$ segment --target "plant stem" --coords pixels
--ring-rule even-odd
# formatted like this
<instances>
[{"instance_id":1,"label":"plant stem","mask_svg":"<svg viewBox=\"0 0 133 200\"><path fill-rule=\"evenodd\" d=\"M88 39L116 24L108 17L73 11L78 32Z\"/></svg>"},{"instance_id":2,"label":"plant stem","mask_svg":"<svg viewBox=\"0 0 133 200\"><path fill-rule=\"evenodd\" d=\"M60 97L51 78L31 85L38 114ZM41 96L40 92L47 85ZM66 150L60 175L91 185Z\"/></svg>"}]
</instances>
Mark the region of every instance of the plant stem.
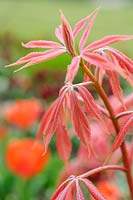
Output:
<instances>
[{"instance_id":1,"label":"plant stem","mask_svg":"<svg viewBox=\"0 0 133 200\"><path fill-rule=\"evenodd\" d=\"M109 112L110 116L111 119L117 134L119 133L120 128L118 122L118 121L115 117L114 111L112 107L104 90L95 77L92 73L82 61L81 61L80 65L83 71L87 74L91 81L93 81L95 83L95 87L98 93L102 99L105 105ZM129 188L131 195L132 200L133 200L133 183L131 171L131 167L129 161L128 155L125 143L124 141L121 146L121 149L123 161L124 167L128 170L124 173L126 173L126 176Z\"/></svg>"},{"instance_id":2,"label":"plant stem","mask_svg":"<svg viewBox=\"0 0 133 200\"><path fill-rule=\"evenodd\" d=\"M125 173L126 169L120 166L116 165L107 165L105 166L99 167L91 170L81 175L78 176L81 178L86 178L94 174L99 173L102 171L109 170L115 170L124 171Z\"/></svg>"}]
</instances>

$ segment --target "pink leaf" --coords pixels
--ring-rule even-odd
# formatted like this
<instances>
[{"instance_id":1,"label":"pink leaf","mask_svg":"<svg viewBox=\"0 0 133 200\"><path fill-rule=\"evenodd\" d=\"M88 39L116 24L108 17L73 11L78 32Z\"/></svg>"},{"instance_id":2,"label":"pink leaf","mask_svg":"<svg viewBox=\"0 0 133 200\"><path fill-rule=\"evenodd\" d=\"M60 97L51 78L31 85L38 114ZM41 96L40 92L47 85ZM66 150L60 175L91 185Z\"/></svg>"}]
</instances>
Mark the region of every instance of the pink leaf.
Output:
<instances>
[{"instance_id":1,"label":"pink leaf","mask_svg":"<svg viewBox=\"0 0 133 200\"><path fill-rule=\"evenodd\" d=\"M106 70L115 70L115 67L112 62L107 59L108 58L103 57L100 55L96 53L89 53L85 52L82 54L82 58L91 64L96 65L94 66L99 67Z\"/></svg>"},{"instance_id":2,"label":"pink leaf","mask_svg":"<svg viewBox=\"0 0 133 200\"><path fill-rule=\"evenodd\" d=\"M61 118L60 118L57 125L56 130L56 147L59 155L61 159L61 161L62 159L64 163L67 164L69 158L71 153L72 148L71 141L70 141L68 133L65 125Z\"/></svg>"},{"instance_id":3,"label":"pink leaf","mask_svg":"<svg viewBox=\"0 0 133 200\"><path fill-rule=\"evenodd\" d=\"M98 9L94 10L89 16L87 16L79 21L76 25L73 31L73 33L74 37L78 37L77 36L87 22L95 13L95 11L96 13Z\"/></svg>"},{"instance_id":4,"label":"pink leaf","mask_svg":"<svg viewBox=\"0 0 133 200\"><path fill-rule=\"evenodd\" d=\"M127 80L129 84L133 87L133 80L131 75L127 68L125 63L121 61L115 56L111 53L110 54L110 55L114 64L115 67L116 65L116 70L123 78Z\"/></svg>"},{"instance_id":5,"label":"pink leaf","mask_svg":"<svg viewBox=\"0 0 133 200\"><path fill-rule=\"evenodd\" d=\"M102 85L105 73L105 71L101 68L96 68L95 72L95 76L100 85Z\"/></svg>"},{"instance_id":6,"label":"pink leaf","mask_svg":"<svg viewBox=\"0 0 133 200\"><path fill-rule=\"evenodd\" d=\"M64 16L63 13L61 13L62 27L63 38L65 43L65 45L69 53L74 56L75 55L75 51L74 42L73 33L70 25Z\"/></svg>"},{"instance_id":7,"label":"pink leaf","mask_svg":"<svg viewBox=\"0 0 133 200\"><path fill-rule=\"evenodd\" d=\"M73 179L71 178L69 178L66 180L59 186L50 199L51 200L57 200L57 199L59 195L65 188L68 183L69 182Z\"/></svg>"},{"instance_id":8,"label":"pink leaf","mask_svg":"<svg viewBox=\"0 0 133 200\"><path fill-rule=\"evenodd\" d=\"M93 97L89 91L84 87L83 86L79 86L77 87L82 98L83 98L86 109L86 110L88 113L89 115L90 113L90 112L97 118L103 127L106 132L108 132L106 125L102 117L102 115L100 111L100 110L95 102L94 98Z\"/></svg>"},{"instance_id":9,"label":"pink leaf","mask_svg":"<svg viewBox=\"0 0 133 200\"><path fill-rule=\"evenodd\" d=\"M39 139L43 133L43 131L47 129L47 128L50 124L51 122L52 124L52 120L55 112L55 109L58 103L58 98L49 108L44 114L42 119L38 130L37 134L36 138L37 136L37 139Z\"/></svg>"},{"instance_id":10,"label":"pink leaf","mask_svg":"<svg viewBox=\"0 0 133 200\"><path fill-rule=\"evenodd\" d=\"M86 179L80 179L83 181L91 195L93 196L95 200L106 200L102 193L98 190L90 180Z\"/></svg>"},{"instance_id":11,"label":"pink leaf","mask_svg":"<svg viewBox=\"0 0 133 200\"><path fill-rule=\"evenodd\" d=\"M64 189L59 195L56 200L66 200L67 196L67 194L73 185L74 180L73 180L71 181L70 181L66 187Z\"/></svg>"},{"instance_id":12,"label":"pink leaf","mask_svg":"<svg viewBox=\"0 0 133 200\"><path fill-rule=\"evenodd\" d=\"M78 99L75 92L73 91L71 91L70 98L70 111L72 120L74 127L74 128L80 139L87 147L88 149L90 146L90 135L91 137L90 129L89 125L88 120L81 108L79 103L78 100Z\"/></svg>"},{"instance_id":13,"label":"pink leaf","mask_svg":"<svg viewBox=\"0 0 133 200\"><path fill-rule=\"evenodd\" d=\"M71 188L70 186L67 192L66 196L64 200L73 200L74 199L75 191L75 184L73 184L72 186L71 184Z\"/></svg>"},{"instance_id":14,"label":"pink leaf","mask_svg":"<svg viewBox=\"0 0 133 200\"><path fill-rule=\"evenodd\" d=\"M82 51L86 43L91 30L97 15L97 11L90 21L83 34L79 43L79 47L80 51Z\"/></svg>"},{"instance_id":15,"label":"pink leaf","mask_svg":"<svg viewBox=\"0 0 133 200\"><path fill-rule=\"evenodd\" d=\"M46 54L46 51L42 51L44 52L34 52L30 53L25 56L21 58L17 61L16 62L9 65L6 67L17 66L23 64L33 59L34 58L36 58L42 56Z\"/></svg>"},{"instance_id":16,"label":"pink leaf","mask_svg":"<svg viewBox=\"0 0 133 200\"><path fill-rule=\"evenodd\" d=\"M95 50L99 48L104 47L108 45L116 43L127 40L133 39L133 36L131 35L109 35L111 36L107 36L103 38L92 43L85 48L84 51L88 51Z\"/></svg>"},{"instance_id":17,"label":"pink leaf","mask_svg":"<svg viewBox=\"0 0 133 200\"><path fill-rule=\"evenodd\" d=\"M55 34L56 36L63 45L64 43L63 35L62 31L62 27L60 26L55 29Z\"/></svg>"},{"instance_id":18,"label":"pink leaf","mask_svg":"<svg viewBox=\"0 0 133 200\"><path fill-rule=\"evenodd\" d=\"M83 81L81 82L86 82L90 80L90 79L86 73L84 73ZM89 70L91 66L91 65L92 64L88 63L86 65Z\"/></svg>"},{"instance_id":19,"label":"pink leaf","mask_svg":"<svg viewBox=\"0 0 133 200\"><path fill-rule=\"evenodd\" d=\"M109 47L107 47L107 49L111 54L115 56L117 60L121 63L123 63L123 65L125 65L127 69L130 73L133 73L133 61L124 54L121 52L113 48Z\"/></svg>"},{"instance_id":20,"label":"pink leaf","mask_svg":"<svg viewBox=\"0 0 133 200\"><path fill-rule=\"evenodd\" d=\"M124 100L124 104L127 109L131 108L133 105L133 95L131 92L131 94L125 97ZM123 111L123 106L122 105L118 105L117 107L116 105L116 113L119 113ZM115 106L115 103L112 105Z\"/></svg>"},{"instance_id":21,"label":"pink leaf","mask_svg":"<svg viewBox=\"0 0 133 200\"><path fill-rule=\"evenodd\" d=\"M56 42L43 40L38 40L36 41L31 41L27 43L26 44L22 43L22 46L28 48L51 48L49 49L53 48L57 48L55 49L62 48L64 47L60 44Z\"/></svg>"},{"instance_id":22,"label":"pink leaf","mask_svg":"<svg viewBox=\"0 0 133 200\"><path fill-rule=\"evenodd\" d=\"M66 51L62 49L54 49L56 50L51 50L45 51L43 55L34 57L33 59L32 57L30 61L27 61L29 62L17 70L16 71L16 72L28 67L32 65L33 65L46 61L50 60L60 55ZM15 66L19 64L17 62L10 65L11 66Z\"/></svg>"},{"instance_id":23,"label":"pink leaf","mask_svg":"<svg viewBox=\"0 0 133 200\"><path fill-rule=\"evenodd\" d=\"M48 145L54 132L56 128L60 113L60 111L65 95L65 91L52 105L47 111L44 115L40 125L39 129L37 133L37 138L39 138L43 132L44 140L45 150L47 150Z\"/></svg>"},{"instance_id":24,"label":"pink leaf","mask_svg":"<svg viewBox=\"0 0 133 200\"><path fill-rule=\"evenodd\" d=\"M112 152L113 152L120 147L122 143L124 140L124 139L129 131L132 126L133 128L133 114L131 114L122 125L118 134L112 146L111 151Z\"/></svg>"},{"instance_id":25,"label":"pink leaf","mask_svg":"<svg viewBox=\"0 0 133 200\"><path fill-rule=\"evenodd\" d=\"M81 189L79 185L79 183L77 179L76 181L76 200L85 200L85 198Z\"/></svg>"},{"instance_id":26,"label":"pink leaf","mask_svg":"<svg viewBox=\"0 0 133 200\"><path fill-rule=\"evenodd\" d=\"M68 82L72 83L78 71L80 62L80 58L81 57L77 56L72 59L72 63L68 66L65 80L66 84Z\"/></svg>"},{"instance_id":27,"label":"pink leaf","mask_svg":"<svg viewBox=\"0 0 133 200\"><path fill-rule=\"evenodd\" d=\"M111 71L107 70L109 71L106 71L108 75L111 88L113 93L119 100L123 105L123 97L122 90L120 84L120 82L118 76L116 72L109 70Z\"/></svg>"}]
</instances>

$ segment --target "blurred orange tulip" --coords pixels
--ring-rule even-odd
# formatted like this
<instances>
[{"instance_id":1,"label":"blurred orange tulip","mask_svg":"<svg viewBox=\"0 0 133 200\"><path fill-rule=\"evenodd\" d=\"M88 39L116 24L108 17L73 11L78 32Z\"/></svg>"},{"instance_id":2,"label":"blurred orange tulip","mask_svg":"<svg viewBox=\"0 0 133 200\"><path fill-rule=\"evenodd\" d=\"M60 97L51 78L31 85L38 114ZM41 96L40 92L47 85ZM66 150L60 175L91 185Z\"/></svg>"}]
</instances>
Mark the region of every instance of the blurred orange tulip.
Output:
<instances>
[{"instance_id":1,"label":"blurred orange tulip","mask_svg":"<svg viewBox=\"0 0 133 200\"><path fill-rule=\"evenodd\" d=\"M6 151L6 155L5 157L7 165L11 171L23 178L29 178L35 175L41 171L48 161L50 157L50 150L47 151L45 155L43 155L44 151L44 146L38 141L36 141L30 138L27 138L23 139L19 139L11 141L7 147Z\"/></svg>"},{"instance_id":2,"label":"blurred orange tulip","mask_svg":"<svg viewBox=\"0 0 133 200\"><path fill-rule=\"evenodd\" d=\"M5 112L5 117L7 121L19 127L20 128L29 128L38 118L42 110L41 105L39 101L35 99L27 99L23 100L19 99L21 100L17 100L11 105L6 107Z\"/></svg>"}]
</instances>

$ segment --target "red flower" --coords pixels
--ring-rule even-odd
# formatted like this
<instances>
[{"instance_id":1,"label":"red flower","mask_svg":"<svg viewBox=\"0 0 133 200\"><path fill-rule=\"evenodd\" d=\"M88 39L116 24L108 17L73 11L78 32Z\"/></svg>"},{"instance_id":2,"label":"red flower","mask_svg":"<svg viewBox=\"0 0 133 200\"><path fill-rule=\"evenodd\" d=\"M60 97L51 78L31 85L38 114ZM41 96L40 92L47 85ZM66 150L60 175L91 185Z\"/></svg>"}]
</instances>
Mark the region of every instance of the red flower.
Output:
<instances>
[{"instance_id":1,"label":"red flower","mask_svg":"<svg viewBox=\"0 0 133 200\"><path fill-rule=\"evenodd\" d=\"M6 150L6 157L5 157L7 165L11 171L15 173L17 175L24 178L29 178L35 175L41 171L48 161L48 160L50 156L50 152L49 149L45 155L43 155L44 151L44 146L39 142L37 142L32 139L20 139L22 140L17 139L19 140L14 140L9 143Z\"/></svg>"},{"instance_id":2,"label":"red flower","mask_svg":"<svg viewBox=\"0 0 133 200\"><path fill-rule=\"evenodd\" d=\"M6 120L11 123L19 127L20 128L27 128L34 124L35 123L39 116L41 111L41 105L39 101L35 99L29 99L25 100L19 99L21 100L17 100L12 104L6 108L5 115Z\"/></svg>"}]
</instances>

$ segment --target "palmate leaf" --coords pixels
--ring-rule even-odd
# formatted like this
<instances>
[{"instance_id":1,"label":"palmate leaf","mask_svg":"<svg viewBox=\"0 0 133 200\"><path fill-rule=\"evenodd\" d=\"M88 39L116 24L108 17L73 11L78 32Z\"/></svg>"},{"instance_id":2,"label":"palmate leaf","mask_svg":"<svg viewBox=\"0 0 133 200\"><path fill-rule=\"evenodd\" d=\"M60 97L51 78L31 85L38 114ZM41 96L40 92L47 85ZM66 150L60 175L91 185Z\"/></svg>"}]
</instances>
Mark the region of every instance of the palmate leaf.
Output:
<instances>
[{"instance_id":1,"label":"palmate leaf","mask_svg":"<svg viewBox=\"0 0 133 200\"><path fill-rule=\"evenodd\" d=\"M123 123L117 136L112 146L111 151L112 152L113 152L120 147L125 138L129 131L132 126L133 128L133 114L131 114L131 116L130 114L124 123Z\"/></svg>"},{"instance_id":2,"label":"palmate leaf","mask_svg":"<svg viewBox=\"0 0 133 200\"><path fill-rule=\"evenodd\" d=\"M103 195L96 187L88 178L89 177L102 171L109 170L115 170L126 171L126 169L120 166L116 165L105 165L107 166L103 166L90 170L87 172L76 177L72 175L59 186L50 199L51 200L73 200L75 199L74 196L76 197L76 200L85 200L85 197L81 187L80 184L81 183L85 184L86 187L89 192L95 200L106 200L106 199ZM77 195L74 195L75 194Z\"/></svg>"}]
</instances>

